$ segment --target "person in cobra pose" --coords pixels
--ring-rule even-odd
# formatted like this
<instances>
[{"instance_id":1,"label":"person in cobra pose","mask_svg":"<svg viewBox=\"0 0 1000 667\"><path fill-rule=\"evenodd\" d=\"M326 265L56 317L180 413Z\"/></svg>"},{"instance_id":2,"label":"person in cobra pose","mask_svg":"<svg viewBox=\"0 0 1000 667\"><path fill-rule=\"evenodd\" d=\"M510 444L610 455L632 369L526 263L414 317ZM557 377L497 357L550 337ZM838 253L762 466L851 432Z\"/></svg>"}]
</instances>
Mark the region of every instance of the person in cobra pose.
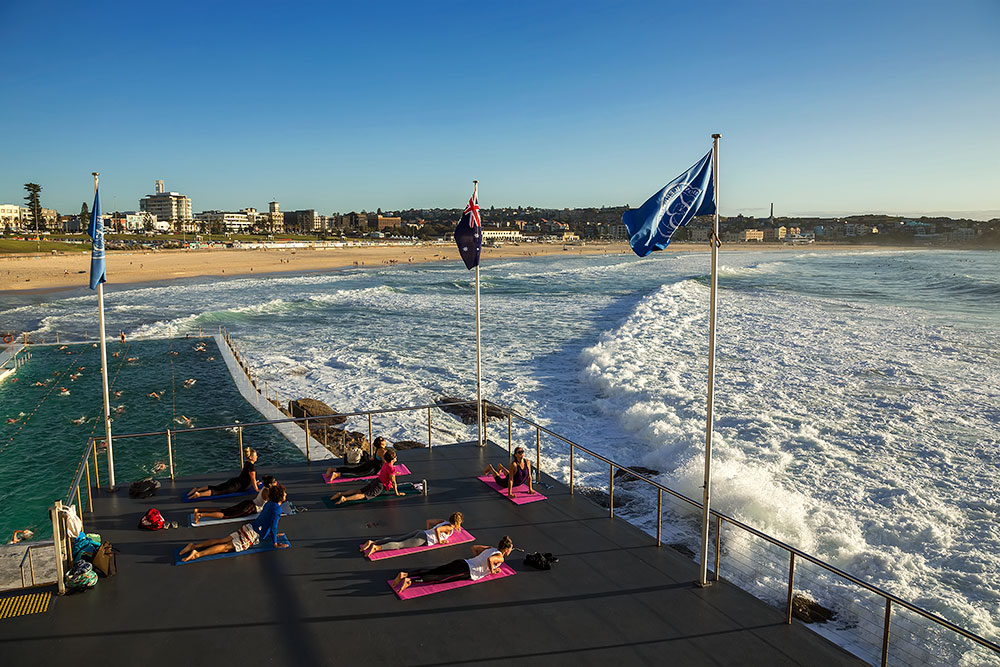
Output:
<instances>
[{"instance_id":1,"label":"person in cobra pose","mask_svg":"<svg viewBox=\"0 0 1000 667\"><path fill-rule=\"evenodd\" d=\"M384 456L388 447L388 442L384 437L378 436L373 442L375 449L374 454L367 460L354 465L347 465L327 468L326 477L331 481L341 477L348 478L366 477L376 475L385 461Z\"/></svg>"},{"instance_id":2,"label":"person in cobra pose","mask_svg":"<svg viewBox=\"0 0 1000 667\"><path fill-rule=\"evenodd\" d=\"M261 489L257 496L252 499L244 500L232 506L222 509L194 509L192 523L197 524L203 518L228 519L254 515L259 513L267 501L270 488L278 483L272 475L266 475L261 478Z\"/></svg>"},{"instance_id":3,"label":"person in cobra pose","mask_svg":"<svg viewBox=\"0 0 1000 667\"><path fill-rule=\"evenodd\" d=\"M368 556L379 551L387 551L443 544L454 534L462 530L463 515L459 512L454 512L447 521L439 519L428 519L425 524L425 529L419 529L402 536L385 538L378 540L369 540L364 544L360 548L364 556Z\"/></svg>"},{"instance_id":4,"label":"person in cobra pose","mask_svg":"<svg viewBox=\"0 0 1000 667\"><path fill-rule=\"evenodd\" d=\"M511 498L515 497L514 488L527 483L529 493L535 493L532 485L531 466L530 462L524 455L525 449L519 446L514 451L514 456L509 469L501 464L494 468L492 464L486 468L483 475L492 475L497 485L502 487L507 486L508 494Z\"/></svg>"},{"instance_id":5,"label":"person in cobra pose","mask_svg":"<svg viewBox=\"0 0 1000 667\"><path fill-rule=\"evenodd\" d=\"M399 491L395 478L396 476L394 463L396 456L395 450L388 449L383 457L385 461L382 465L377 477L369 482L365 486L333 494L330 498L338 505L349 501L370 500L380 495L384 492L392 491L396 496L405 495Z\"/></svg>"},{"instance_id":6,"label":"person in cobra pose","mask_svg":"<svg viewBox=\"0 0 1000 667\"><path fill-rule=\"evenodd\" d=\"M468 579L475 581L491 574L499 573L504 560L513 551L513 542L509 536L503 536L496 548L479 545L472 546L473 559L457 559L438 567L407 572L399 572L392 582L392 587L400 593L415 582L426 583L436 583Z\"/></svg>"},{"instance_id":7,"label":"person in cobra pose","mask_svg":"<svg viewBox=\"0 0 1000 667\"><path fill-rule=\"evenodd\" d=\"M280 506L287 498L285 488L279 484L268 489L268 501L256 519L244 525L238 530L223 538L207 540L199 543L188 543L180 552L181 560L185 562L202 557L227 552L240 552L262 544L273 543L274 548L284 548L289 545L278 540L285 535L276 531L281 514Z\"/></svg>"},{"instance_id":8,"label":"person in cobra pose","mask_svg":"<svg viewBox=\"0 0 1000 667\"><path fill-rule=\"evenodd\" d=\"M196 487L187 493L187 499L231 494L249 490L260 491L261 485L256 478L255 463L258 457L257 452L250 447L246 447L244 451L244 464L239 475L217 485Z\"/></svg>"}]
</instances>

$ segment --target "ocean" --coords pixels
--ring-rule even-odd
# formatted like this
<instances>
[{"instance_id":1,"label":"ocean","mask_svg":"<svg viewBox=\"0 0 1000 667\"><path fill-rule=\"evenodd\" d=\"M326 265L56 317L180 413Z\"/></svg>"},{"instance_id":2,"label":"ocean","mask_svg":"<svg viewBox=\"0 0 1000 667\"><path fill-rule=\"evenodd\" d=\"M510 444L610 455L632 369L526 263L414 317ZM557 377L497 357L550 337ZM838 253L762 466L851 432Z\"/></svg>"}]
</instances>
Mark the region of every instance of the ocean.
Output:
<instances>
[{"instance_id":1,"label":"ocean","mask_svg":"<svg viewBox=\"0 0 1000 667\"><path fill-rule=\"evenodd\" d=\"M1000 252L927 250L834 250L726 251L720 252L713 481L713 507L996 642L1000 637L1000 482ZM651 467L660 483L699 499L702 484L707 370L709 254L681 251L640 258L629 255L574 255L498 260L482 266L482 394L621 464ZM130 338L228 330L260 377L284 398L315 397L343 412L424 403L445 395L475 397L474 275L457 262L109 287L106 297L109 333L124 329ZM77 336L96 328L96 296L87 291L0 297L2 329ZM424 415L376 418L375 431L393 439L426 439ZM670 539L698 552L697 521L673 509L666 519ZM783 600L782 581L727 567L721 568L760 596ZM655 500L634 491L625 516L652 531L655 524ZM474 439L474 429L442 414L434 443ZM542 470L568 477L568 453L549 442L543 447ZM832 581L811 591L848 617L853 602L823 596L852 595ZM580 462L576 482L599 489L607 486L607 468ZM513 439L534 449L534 430L516 427ZM506 441L506 430L491 422L491 439Z\"/></svg>"}]
</instances>

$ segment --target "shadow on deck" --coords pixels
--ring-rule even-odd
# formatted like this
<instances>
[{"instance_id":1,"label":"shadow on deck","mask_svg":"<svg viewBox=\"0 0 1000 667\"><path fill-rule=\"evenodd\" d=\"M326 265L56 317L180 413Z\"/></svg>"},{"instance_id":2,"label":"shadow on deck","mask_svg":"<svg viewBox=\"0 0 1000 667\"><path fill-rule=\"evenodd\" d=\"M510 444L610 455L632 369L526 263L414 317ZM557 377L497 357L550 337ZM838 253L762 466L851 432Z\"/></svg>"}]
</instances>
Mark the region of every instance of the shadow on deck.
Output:
<instances>
[{"instance_id":1,"label":"shadow on deck","mask_svg":"<svg viewBox=\"0 0 1000 667\"><path fill-rule=\"evenodd\" d=\"M95 514L84 516L87 531L98 532L118 548L118 577L100 581L96 589L55 599L47 613L0 621L0 652L6 664L63 664L63 660L155 666L210 663L299 665L346 664L429 665L491 664L516 659L519 665L659 664L698 665L827 665L864 663L800 624L784 625L783 614L724 581L704 590L696 586L697 565L622 520L609 520L605 510L545 475L547 501L516 507L474 478L487 462L506 461L506 450L458 445L402 452L400 458L414 473L402 481L428 480L430 495L327 509L320 499L348 483L328 486L321 482L322 464L259 468L259 474L274 474L289 490L290 501L306 511L280 520L293 548L174 567L171 553L185 542L223 536L241 524L187 528L187 515L193 505L179 502L184 489L222 476L166 481L156 497L130 500L124 490L95 499ZM525 567L518 551L509 559L518 575L408 601L399 601L385 583L399 570L433 565L469 555L467 544L372 563L360 557L357 546L367 538L407 532L458 509L478 544L494 545L507 533L521 549L556 553L562 560L546 573ZM151 506L182 527L153 533L137 530L137 520ZM228 499L198 504L223 507L233 502Z\"/></svg>"}]
</instances>

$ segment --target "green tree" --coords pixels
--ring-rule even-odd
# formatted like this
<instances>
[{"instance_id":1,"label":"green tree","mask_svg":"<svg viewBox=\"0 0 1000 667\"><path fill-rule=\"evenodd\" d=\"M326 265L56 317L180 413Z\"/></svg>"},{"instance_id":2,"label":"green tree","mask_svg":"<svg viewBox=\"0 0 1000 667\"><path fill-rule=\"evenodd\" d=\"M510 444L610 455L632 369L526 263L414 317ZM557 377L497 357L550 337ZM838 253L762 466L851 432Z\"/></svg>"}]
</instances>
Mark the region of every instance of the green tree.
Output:
<instances>
[{"instance_id":1,"label":"green tree","mask_svg":"<svg viewBox=\"0 0 1000 667\"><path fill-rule=\"evenodd\" d=\"M85 230L88 228L90 216L88 205L86 202L83 202L81 207L80 214L80 219L81 227Z\"/></svg>"},{"instance_id":2,"label":"green tree","mask_svg":"<svg viewBox=\"0 0 1000 667\"><path fill-rule=\"evenodd\" d=\"M43 188L39 185L34 183L28 183L23 186L28 193L24 198L27 204L36 232L40 232L42 219L40 199L40 192Z\"/></svg>"}]
</instances>

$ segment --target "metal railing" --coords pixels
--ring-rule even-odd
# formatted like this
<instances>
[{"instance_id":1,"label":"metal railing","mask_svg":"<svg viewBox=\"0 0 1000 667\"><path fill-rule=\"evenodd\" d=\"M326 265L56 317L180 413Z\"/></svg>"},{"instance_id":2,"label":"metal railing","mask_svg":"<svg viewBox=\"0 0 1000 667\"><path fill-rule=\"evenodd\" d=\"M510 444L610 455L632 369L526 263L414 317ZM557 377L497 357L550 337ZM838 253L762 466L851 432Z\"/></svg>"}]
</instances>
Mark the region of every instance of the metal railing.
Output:
<instances>
[{"instance_id":1,"label":"metal railing","mask_svg":"<svg viewBox=\"0 0 1000 667\"><path fill-rule=\"evenodd\" d=\"M728 515L713 509L710 513L715 529L713 580L719 582L723 528L737 529L787 553L787 572L785 596L785 622L791 624L797 565L803 561L878 597L884 604L880 659L882 665L888 664L893 614L898 613L897 608L908 611L991 652L1000 660L1000 646L939 616L886 591ZM506 418L508 454L512 454L514 421L524 425L535 431L535 463L536 481L541 477L542 434L568 447L569 457L568 487L572 495L576 489L575 473L577 458L583 454L608 466L608 518L615 518L615 473L624 470L628 477L641 482L656 490L657 511L655 532L657 546L662 546L661 533L664 495L694 509L701 510L701 503L648 477L587 448L506 407L484 399L482 409L493 408ZM175 431L170 430L114 435L114 441L165 435L170 477L174 478L173 448L176 434L215 431L224 429L235 430L241 465L243 428L284 423L304 423L308 452L309 422L329 418L368 417L368 442L371 447L373 416L426 410L428 447L432 447L433 426L432 415L435 408L464 405L475 405L475 401L455 401L404 407L298 417L221 426L196 427ZM77 506L81 506L80 482L86 477L88 508L93 513L90 469L92 457L94 469L93 481L98 485L97 456L94 440L90 438L66 497L67 504L76 496ZM487 422L484 418L484 442L486 438Z\"/></svg>"}]
</instances>

